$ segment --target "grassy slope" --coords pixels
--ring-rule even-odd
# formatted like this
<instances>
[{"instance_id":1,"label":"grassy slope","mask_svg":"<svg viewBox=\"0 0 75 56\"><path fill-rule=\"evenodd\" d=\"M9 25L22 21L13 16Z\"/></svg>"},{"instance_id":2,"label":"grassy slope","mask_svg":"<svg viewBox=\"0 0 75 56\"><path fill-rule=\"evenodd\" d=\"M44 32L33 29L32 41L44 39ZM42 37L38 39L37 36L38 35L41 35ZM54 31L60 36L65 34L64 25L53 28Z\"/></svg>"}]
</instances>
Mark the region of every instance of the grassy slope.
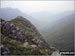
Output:
<instances>
[{"instance_id":1,"label":"grassy slope","mask_svg":"<svg viewBox=\"0 0 75 56\"><path fill-rule=\"evenodd\" d=\"M11 38L10 33L11 32L3 32L3 29L2 31L2 35L1 39L2 43L3 44L10 49L12 55L13 54L14 55L15 54L28 55L40 55L38 54L42 55L46 54L46 53L45 49L41 48L40 50L36 51L37 50L32 50L32 48L30 48L31 43L32 44L36 44L34 43L30 40L28 41L30 45L27 47L29 48L23 47L23 43L25 42L21 41L18 41ZM27 20L23 18L16 18L10 21L10 23L12 23L17 27L23 28L24 30L28 32L29 35L32 35L34 33L36 34L34 35L40 38L40 34L39 34L34 26ZM48 49L48 54L51 54L53 52L49 50ZM40 39L43 40L44 42L44 39ZM33 29L30 28L31 26L32 28ZM7 39L4 38L7 37Z\"/></svg>"}]
</instances>

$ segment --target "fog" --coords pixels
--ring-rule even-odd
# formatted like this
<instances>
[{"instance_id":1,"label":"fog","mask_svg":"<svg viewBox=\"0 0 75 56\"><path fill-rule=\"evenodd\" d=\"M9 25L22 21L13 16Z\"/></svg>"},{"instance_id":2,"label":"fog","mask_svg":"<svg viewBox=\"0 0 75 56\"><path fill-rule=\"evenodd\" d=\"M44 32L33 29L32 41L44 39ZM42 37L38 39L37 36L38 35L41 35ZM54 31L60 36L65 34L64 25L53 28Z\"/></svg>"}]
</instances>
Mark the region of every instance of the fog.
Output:
<instances>
[{"instance_id":1,"label":"fog","mask_svg":"<svg viewBox=\"0 0 75 56\"><path fill-rule=\"evenodd\" d=\"M5 17L6 19L10 18L8 19L15 17L19 15L22 15L26 17L26 19L30 18L29 19L36 27L39 31L45 38L48 43L51 44L60 50L62 49L60 48L64 48L61 50L65 50L66 47L66 50L73 50L73 40L74 42L73 37L74 39L73 35L74 37L73 32L74 34L73 29L73 21L74 23L73 19L75 18L74 16L75 16L73 13L74 13L74 1L1 1L1 8L9 8L7 9L4 9L7 11L3 12L5 11L1 12L5 15L1 15L4 16L2 17L7 16L7 18ZM9 9L10 8L12 8L14 9ZM7 14L4 13L7 12ZM70 48L67 47L69 46ZM13 17L10 17L11 16Z\"/></svg>"},{"instance_id":2,"label":"fog","mask_svg":"<svg viewBox=\"0 0 75 56\"><path fill-rule=\"evenodd\" d=\"M74 11L74 1L1 1L1 8L12 8L17 9L26 14L27 14L35 19L38 19L36 20L41 21L41 24L42 26L45 25L44 23L46 23L46 26L48 24L52 24L53 22L66 16L73 13Z\"/></svg>"},{"instance_id":3,"label":"fog","mask_svg":"<svg viewBox=\"0 0 75 56\"><path fill-rule=\"evenodd\" d=\"M35 12L39 12L46 11L54 13L60 13L65 11L74 10L74 1L1 1L1 8L5 8L8 7L12 8L16 8L22 11L23 12L30 14L31 13Z\"/></svg>"}]
</instances>

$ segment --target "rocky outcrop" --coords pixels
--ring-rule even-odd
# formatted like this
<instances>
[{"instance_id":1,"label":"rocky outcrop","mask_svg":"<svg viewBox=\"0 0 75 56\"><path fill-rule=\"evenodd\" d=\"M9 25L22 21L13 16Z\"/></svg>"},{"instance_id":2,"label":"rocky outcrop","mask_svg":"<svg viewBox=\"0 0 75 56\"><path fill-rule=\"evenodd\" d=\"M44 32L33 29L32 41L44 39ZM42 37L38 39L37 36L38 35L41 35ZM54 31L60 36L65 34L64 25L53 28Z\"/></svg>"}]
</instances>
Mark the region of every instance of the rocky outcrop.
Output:
<instances>
[{"instance_id":1,"label":"rocky outcrop","mask_svg":"<svg viewBox=\"0 0 75 56\"><path fill-rule=\"evenodd\" d=\"M4 55L10 54L10 52L8 48L3 45L0 46L1 48L1 54Z\"/></svg>"},{"instance_id":2,"label":"rocky outcrop","mask_svg":"<svg viewBox=\"0 0 75 56\"><path fill-rule=\"evenodd\" d=\"M36 55L34 54L38 55L42 54L41 55L51 54L52 52L52 51L49 46L42 37L41 39L42 36L38 33L38 32L34 26L32 26L32 25L29 21L25 21L26 22L28 23L24 24L25 25L23 27L19 27L22 25L17 26L19 23L22 24L23 26L24 21L23 21L21 20L23 18L23 20L25 19L23 17L19 17L16 17L19 19L20 18L20 20L21 21L23 22L21 23L21 22L18 23L17 24L18 20L17 19L16 24L13 24L16 22L10 21L6 21L2 19L0 19L1 27L1 36L2 34L1 38L2 42L1 45L2 43L3 47L1 47L1 52L2 50L1 54L5 55L6 54L15 54L15 55L19 54L24 55L22 54L29 55L29 54L32 55ZM27 28L22 28L25 27ZM7 47L4 47L5 46Z\"/></svg>"}]
</instances>

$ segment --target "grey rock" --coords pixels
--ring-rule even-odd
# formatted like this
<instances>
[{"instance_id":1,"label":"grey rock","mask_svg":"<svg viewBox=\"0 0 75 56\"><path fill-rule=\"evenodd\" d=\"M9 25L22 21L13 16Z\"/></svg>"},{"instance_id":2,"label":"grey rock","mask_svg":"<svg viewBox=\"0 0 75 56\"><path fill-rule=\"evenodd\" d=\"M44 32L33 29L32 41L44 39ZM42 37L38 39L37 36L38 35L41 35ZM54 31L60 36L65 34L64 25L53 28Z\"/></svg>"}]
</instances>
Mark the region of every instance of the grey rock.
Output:
<instances>
[{"instance_id":1,"label":"grey rock","mask_svg":"<svg viewBox=\"0 0 75 56\"><path fill-rule=\"evenodd\" d=\"M6 55L10 54L10 52L8 48L3 45L2 44L0 50L1 48L1 53L2 55Z\"/></svg>"}]
</instances>

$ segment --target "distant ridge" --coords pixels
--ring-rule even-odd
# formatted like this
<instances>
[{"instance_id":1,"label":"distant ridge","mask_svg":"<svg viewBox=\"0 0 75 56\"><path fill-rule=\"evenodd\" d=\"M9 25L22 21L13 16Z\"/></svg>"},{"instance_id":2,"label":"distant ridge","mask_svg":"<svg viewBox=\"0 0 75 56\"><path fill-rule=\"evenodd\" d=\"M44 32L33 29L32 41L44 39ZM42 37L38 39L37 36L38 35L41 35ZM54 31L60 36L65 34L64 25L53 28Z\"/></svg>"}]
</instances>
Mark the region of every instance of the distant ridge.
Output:
<instances>
[{"instance_id":1,"label":"distant ridge","mask_svg":"<svg viewBox=\"0 0 75 56\"><path fill-rule=\"evenodd\" d=\"M8 21L13 19L17 17L18 16L24 16L22 17L29 19L27 20L32 21L30 22L36 26L38 26L38 22L40 22L40 21L36 19L25 13L20 11L21 10L14 8L16 9L12 8L0 8L0 18L3 18L4 20L8 20Z\"/></svg>"},{"instance_id":2,"label":"distant ridge","mask_svg":"<svg viewBox=\"0 0 75 56\"><path fill-rule=\"evenodd\" d=\"M49 26L51 27L47 29L46 32L45 31L43 35L46 37L48 37L44 39L48 40L46 41L56 47L59 51L74 51L74 22L75 14L70 14L72 15L69 15L57 21L51 26ZM49 30L50 28L50 32ZM42 33L43 33L43 32L42 31ZM45 33L46 33L46 34L45 35Z\"/></svg>"}]
</instances>

